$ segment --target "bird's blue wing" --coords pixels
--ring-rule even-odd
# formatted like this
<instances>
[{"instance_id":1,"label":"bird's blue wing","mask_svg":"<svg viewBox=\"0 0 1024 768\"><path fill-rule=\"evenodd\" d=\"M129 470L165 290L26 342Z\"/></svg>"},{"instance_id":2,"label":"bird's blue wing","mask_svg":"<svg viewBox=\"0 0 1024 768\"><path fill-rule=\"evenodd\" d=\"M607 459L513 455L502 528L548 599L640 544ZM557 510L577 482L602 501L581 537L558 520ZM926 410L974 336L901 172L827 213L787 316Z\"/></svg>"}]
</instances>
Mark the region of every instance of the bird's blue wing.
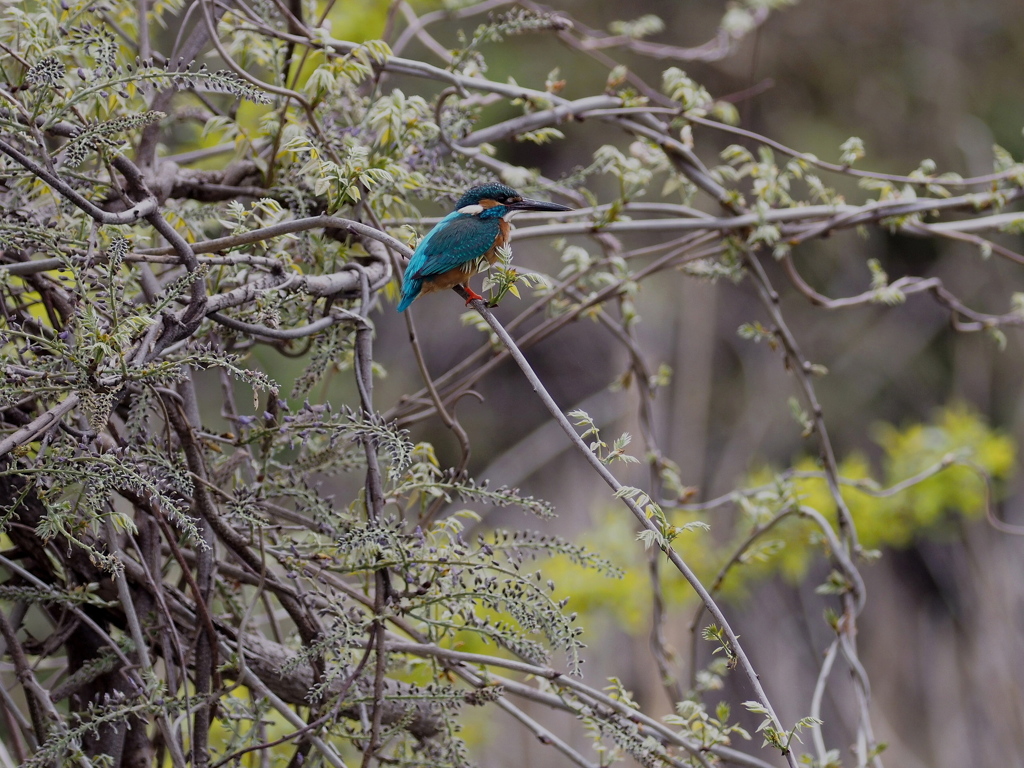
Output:
<instances>
[{"instance_id":1,"label":"bird's blue wing","mask_svg":"<svg viewBox=\"0 0 1024 768\"><path fill-rule=\"evenodd\" d=\"M490 220L471 215L454 212L437 224L418 246L408 265L407 275L415 279L427 278L442 274L463 264L481 257L492 247L500 232L500 224L497 218Z\"/></svg>"}]
</instances>

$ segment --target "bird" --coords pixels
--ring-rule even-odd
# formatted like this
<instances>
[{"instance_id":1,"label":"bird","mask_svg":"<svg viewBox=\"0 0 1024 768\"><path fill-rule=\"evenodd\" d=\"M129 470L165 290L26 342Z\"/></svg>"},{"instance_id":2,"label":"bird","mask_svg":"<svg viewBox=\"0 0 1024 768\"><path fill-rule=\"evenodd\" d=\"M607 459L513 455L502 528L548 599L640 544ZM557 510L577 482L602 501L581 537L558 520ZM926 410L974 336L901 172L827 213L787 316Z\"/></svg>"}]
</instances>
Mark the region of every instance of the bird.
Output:
<instances>
[{"instance_id":1,"label":"bird","mask_svg":"<svg viewBox=\"0 0 1024 768\"><path fill-rule=\"evenodd\" d=\"M411 257L405 272L401 300L396 310L403 313L419 295L461 285L469 298L466 303L483 298L469 287L469 279L478 272L484 258L492 265L498 258L498 250L509 243L511 228L509 221L514 214L523 211L563 212L573 209L559 204L525 198L512 188L502 183L493 182L472 187L464 193L456 204L454 211L442 219L421 241Z\"/></svg>"}]
</instances>

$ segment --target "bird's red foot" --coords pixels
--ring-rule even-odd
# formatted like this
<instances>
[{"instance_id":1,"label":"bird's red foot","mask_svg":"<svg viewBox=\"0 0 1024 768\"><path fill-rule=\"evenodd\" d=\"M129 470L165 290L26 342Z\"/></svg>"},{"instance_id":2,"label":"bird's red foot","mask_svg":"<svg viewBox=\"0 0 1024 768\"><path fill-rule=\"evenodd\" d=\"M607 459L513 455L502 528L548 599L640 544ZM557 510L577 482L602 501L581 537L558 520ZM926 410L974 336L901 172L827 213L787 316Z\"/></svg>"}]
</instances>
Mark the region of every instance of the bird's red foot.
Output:
<instances>
[{"instance_id":1,"label":"bird's red foot","mask_svg":"<svg viewBox=\"0 0 1024 768\"><path fill-rule=\"evenodd\" d=\"M469 285L463 286L466 296L466 306L470 305L472 301L477 300L485 301L484 297L476 293Z\"/></svg>"}]
</instances>

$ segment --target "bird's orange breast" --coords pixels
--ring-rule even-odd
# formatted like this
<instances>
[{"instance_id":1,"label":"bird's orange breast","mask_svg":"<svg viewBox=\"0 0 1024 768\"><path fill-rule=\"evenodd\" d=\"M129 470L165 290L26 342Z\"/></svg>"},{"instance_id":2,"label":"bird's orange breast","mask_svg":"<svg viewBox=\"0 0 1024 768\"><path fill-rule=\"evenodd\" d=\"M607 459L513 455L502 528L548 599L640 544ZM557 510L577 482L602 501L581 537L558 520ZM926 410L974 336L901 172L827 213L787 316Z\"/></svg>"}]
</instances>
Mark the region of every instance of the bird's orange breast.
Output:
<instances>
[{"instance_id":1,"label":"bird's orange breast","mask_svg":"<svg viewBox=\"0 0 1024 768\"><path fill-rule=\"evenodd\" d=\"M508 245L510 241L511 228L511 224L503 218L499 220L499 233L493 245L484 255L490 264L494 264L498 259L498 250Z\"/></svg>"}]
</instances>

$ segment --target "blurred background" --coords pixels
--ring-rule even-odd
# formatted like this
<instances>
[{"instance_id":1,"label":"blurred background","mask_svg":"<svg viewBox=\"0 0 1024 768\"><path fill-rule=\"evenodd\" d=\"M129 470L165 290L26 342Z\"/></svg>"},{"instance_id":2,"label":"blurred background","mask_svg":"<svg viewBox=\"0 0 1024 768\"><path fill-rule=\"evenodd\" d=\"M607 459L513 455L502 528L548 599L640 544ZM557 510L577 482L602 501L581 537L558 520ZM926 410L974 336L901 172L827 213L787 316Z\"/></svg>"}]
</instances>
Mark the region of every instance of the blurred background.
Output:
<instances>
[{"instance_id":1,"label":"blurred background","mask_svg":"<svg viewBox=\"0 0 1024 768\"><path fill-rule=\"evenodd\" d=\"M861 168L906 175L930 158L939 169L967 176L992 172L994 143L1020 158L1024 153L1024 17L1018 0L805 0L775 13L725 61L679 64L717 98L733 98L745 128L836 163L843 140L858 135L867 149ZM881 559L864 567L869 603L860 623L861 658L873 683L872 713L888 766L993 768L1024 764L1024 540L994 531L979 508L957 510L939 498L936 518L893 546L882 537ZM902 431L922 423L921 440L945 451L942 409L960 408L1010 450L1011 459L997 488L997 512L1005 521L1024 524L1024 475L1014 471L1013 448L1024 440L1024 333L1008 329L1004 348L988 334L955 334L946 311L923 294L895 307L872 305L838 312L812 307L769 262L769 274L782 296L782 309L809 359L830 371L816 383L839 460L856 455L884 483L887 452L878 440L884 423ZM652 369L667 363L674 375L655 400L655 437L700 501L742 486L763 467L789 467L817 450L803 438L786 401L797 392L778 354L737 335L739 325L768 320L750 284L713 283L676 273L641 285L639 339ZM590 542L614 559L616 543L600 534L614 508L608 492L571 452L515 368L507 363L480 383L482 402L465 397L457 411L474 444L470 474L551 500L560 514L548 530ZM817 290L834 297L856 294L869 286L868 259L877 259L892 279L905 275L938 276L965 304L985 312L1007 312L1013 292L1024 291L1024 268L967 246L873 230L843 231L795 250L795 262ZM820 560L795 578L775 573L737 590L728 607L784 723L805 716L829 631L822 616L826 602L814 591L828 570ZM629 366L625 350L597 325L582 321L529 350L528 356L563 409L584 408L610 436L636 431L636 394L610 388ZM585 599L588 680L616 674L645 708L662 714L670 709L648 650L651 592L641 573L601 599ZM557 67L568 98L599 91L607 72L544 35L519 37L485 47L490 77L537 87ZM650 40L693 47L713 37L727 4L703 0L561 1L556 6L596 30L650 12L667 26ZM499 146L500 158L560 178L591 162L594 149L610 143L625 151L632 139L596 122L565 125L566 140L539 147L529 144ZM438 294L417 302L415 309L427 364L434 376L447 370L482 343L480 334L462 324L454 297ZM376 356L389 375L378 383L377 403L391 403L421 387L402 318L388 307L376 318ZM523 733L519 746L506 742L511 731L496 721L488 733L469 734L482 764L494 767L559 765L558 756ZM838 663L823 711L825 739L849 766L853 700L846 668ZM669 584L668 640L686 671L692 606L678 584ZM413 436L434 443L444 467L458 461L458 444L437 418L412 425ZM531 240L516 245L516 263L557 274L557 255L549 243ZM337 37L378 37L384 4L365 1L360 29L334 30ZM696 127L696 151L709 166L733 139ZM654 85L667 64L616 51L617 58ZM473 30L477 20L430 27L442 44L458 47L457 29ZM543 527L512 513L493 513L482 525ZM826 178L853 204L869 195L847 178ZM712 538L732 528L732 511L711 512ZM643 567L628 539L618 545L626 567ZM496 313L506 321L523 307L511 297ZM729 679L723 698L752 698ZM616 467L623 481L641 484L645 475ZM1020 251L1022 238L1008 234L1000 242ZM404 55L433 59L414 42ZM422 207L425 216L447 213L446 205ZM346 399L346 377L337 377L337 398ZM566 738L583 740L578 729L565 728ZM719 213L709 201L697 198L696 206ZM977 481L967 474L943 485ZM649 242L634 235L629 248ZM601 198L601 180L589 182Z\"/></svg>"}]
</instances>

